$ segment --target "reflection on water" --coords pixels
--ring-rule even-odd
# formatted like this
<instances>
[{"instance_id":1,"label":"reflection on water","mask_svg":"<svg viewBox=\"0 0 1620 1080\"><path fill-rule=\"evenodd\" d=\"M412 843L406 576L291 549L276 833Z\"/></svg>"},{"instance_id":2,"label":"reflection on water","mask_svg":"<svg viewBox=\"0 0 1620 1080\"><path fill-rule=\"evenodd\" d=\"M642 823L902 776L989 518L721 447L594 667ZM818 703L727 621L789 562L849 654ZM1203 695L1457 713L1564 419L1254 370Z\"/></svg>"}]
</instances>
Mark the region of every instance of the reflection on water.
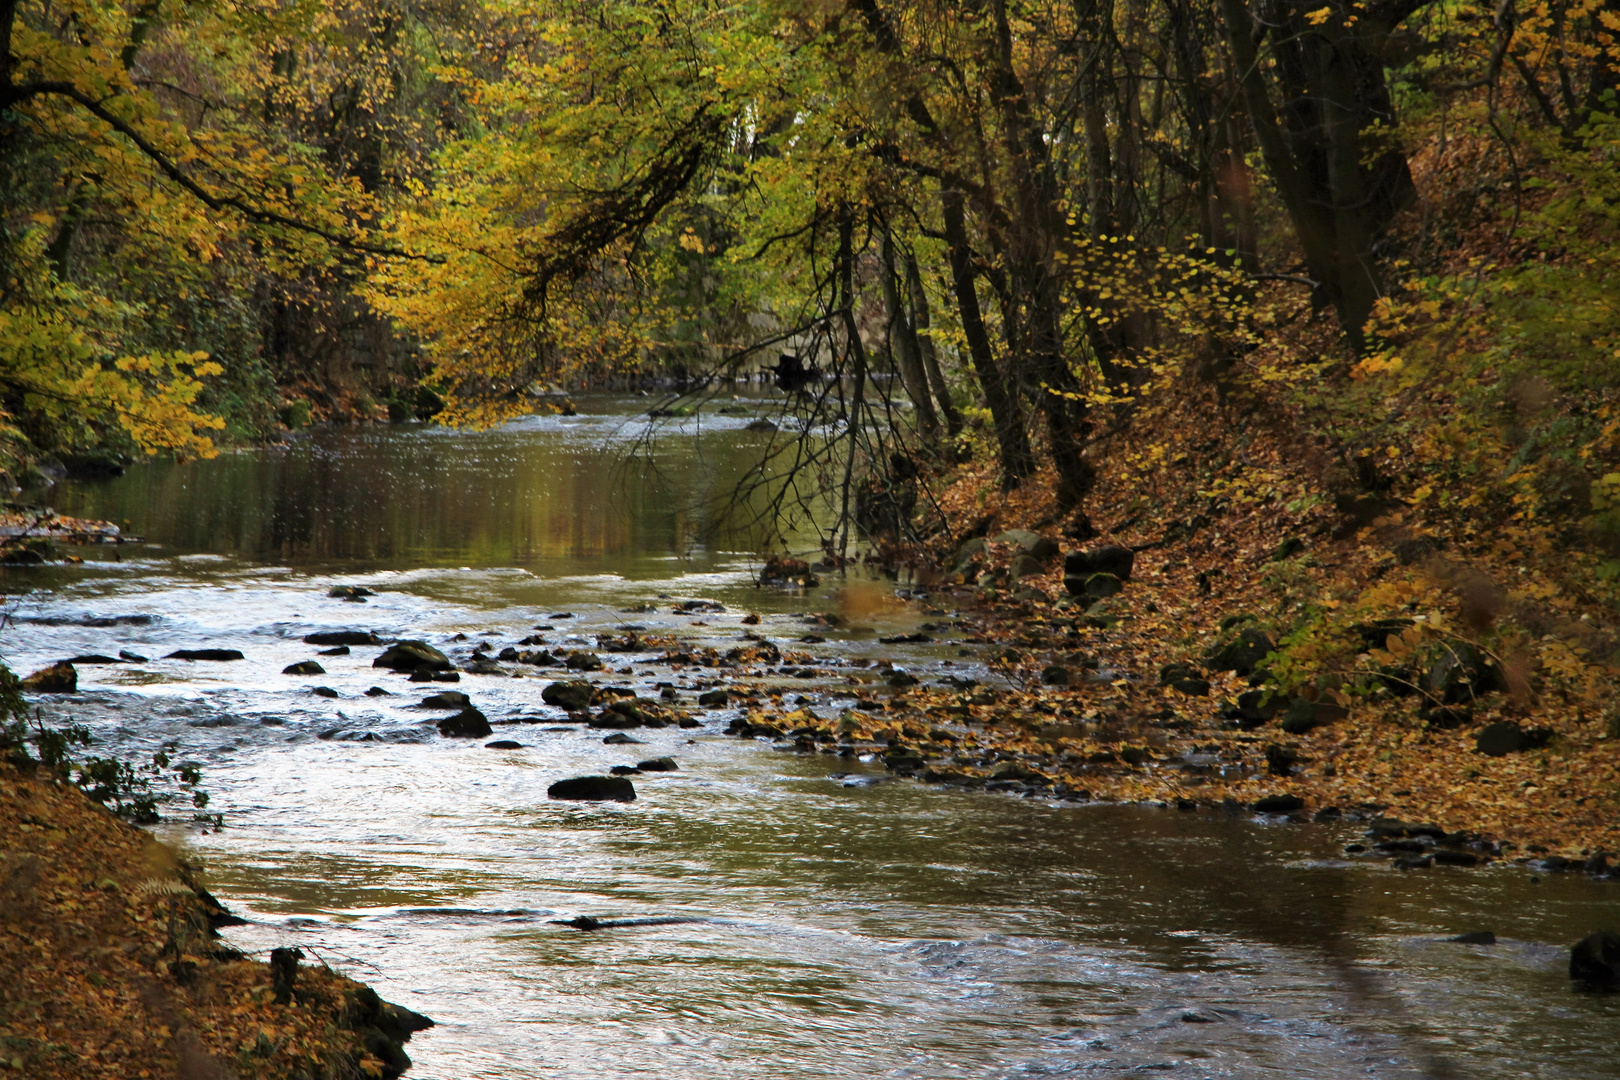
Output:
<instances>
[{"instance_id":1,"label":"reflection on water","mask_svg":"<svg viewBox=\"0 0 1620 1080\"><path fill-rule=\"evenodd\" d=\"M426 431L328 434L288 450L143 471L57 500L60 508L124 516L162 545L76 568L5 573L12 600L0 650L17 667L126 647L152 661L82 669L83 694L44 703L91 726L102 745L136 753L177 741L180 759L198 762L229 827L217 835L164 827L202 863L217 894L255 921L228 934L243 949L297 944L442 1022L410 1043L418 1077L606 1079L684 1073L707 1078L1004 1077L1161 1074L1189 1077L1417 1077L1444 1058L1459 1077L1612 1077L1620 1001L1570 992L1562 946L1619 915L1614 885L1501 870L1411 873L1336 859L1349 829L1267 826L1216 815L1028 801L888 780L873 766L723 737L730 710L699 711L702 729L635 730L640 745L612 746L539 700L548 672L520 668L459 683L518 751L439 738L416 685L370 666L376 647L320 659L326 674L300 679L281 668L315 656L303 634L345 625L435 641L464 664L481 634L500 645L541 632L554 647L584 647L629 622L725 649L749 630L786 645L804 634L803 612L834 607L833 585L803 596L755 589L747 553L710 548L688 559L690 506L724 482L725 470L677 469L613 488L600 447L619 422L586 418L575 428L543 424L469 436ZM889 655L931 681L947 670L994 679L958 640L917 647L878 646L874 638L928 618L915 605L876 609L814 646L821 679L777 682L826 711L831 693L871 675L855 662ZM636 777L637 803L601 806L548 801L549 783L668 753L680 770ZM650 654L623 654L597 679L692 700L717 672L652 665ZM576 917L680 916L692 920L587 933L551 924ZM246 660L220 665L160 659L175 648L206 644L241 649ZM1440 937L1487 927L1504 939L1494 948L1443 943ZM363 605L326 596L334 583L364 584L379 594ZM677 615L674 598L718 599L723 613ZM665 445L672 460L713 460L679 435ZM853 770L879 782L850 788L836 774Z\"/></svg>"},{"instance_id":2,"label":"reflection on water","mask_svg":"<svg viewBox=\"0 0 1620 1080\"><path fill-rule=\"evenodd\" d=\"M493 431L472 433L416 426L321 429L296 437L283 447L225 455L209 462L143 464L116 481L62 486L47 495L60 512L112 520L130 531L184 551L242 555L283 565L356 568L450 565L525 567L548 573L607 571L641 575L644 561L687 554L727 522L745 531L724 534L733 547L756 548L761 537L745 530L761 502L730 508L732 493L773 436L745 429L749 416L707 416L650 424L642 414L649 399L585 398L588 415L527 417ZM738 403L766 415L769 401ZM814 536L795 539L814 548Z\"/></svg>"}]
</instances>

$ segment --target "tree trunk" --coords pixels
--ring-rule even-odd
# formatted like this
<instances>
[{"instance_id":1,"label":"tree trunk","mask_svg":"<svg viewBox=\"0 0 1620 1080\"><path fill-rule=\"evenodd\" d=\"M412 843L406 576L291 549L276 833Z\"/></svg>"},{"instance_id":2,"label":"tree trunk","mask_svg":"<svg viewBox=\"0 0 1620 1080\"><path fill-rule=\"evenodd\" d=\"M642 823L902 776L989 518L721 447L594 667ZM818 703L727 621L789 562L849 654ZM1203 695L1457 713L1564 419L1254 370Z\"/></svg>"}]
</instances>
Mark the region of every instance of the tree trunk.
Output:
<instances>
[{"instance_id":1,"label":"tree trunk","mask_svg":"<svg viewBox=\"0 0 1620 1080\"><path fill-rule=\"evenodd\" d=\"M1026 92L1013 67L1013 42L1004 0L992 0L996 38L995 89L1000 114L1003 143L1012 170L1016 211L1010 237L1009 281L1013 310L1020 311L1023 323L1023 352L1046 424L1052 458L1058 474L1057 501L1061 513L1077 510L1095 482L1095 473L1081 450L1087 427L1086 408L1063 347L1061 291L1055 265L1055 247L1066 234L1066 220L1057 203L1056 184L1044 134L1033 119Z\"/></svg>"},{"instance_id":2,"label":"tree trunk","mask_svg":"<svg viewBox=\"0 0 1620 1080\"><path fill-rule=\"evenodd\" d=\"M839 250L839 295L840 313L846 339L846 353L853 360L854 374L848 417L849 435L842 489L840 537L836 554L842 557L847 555L852 519L851 502L854 467L858 452L868 361L855 316L853 280L853 212L845 205L840 215Z\"/></svg>"},{"instance_id":3,"label":"tree trunk","mask_svg":"<svg viewBox=\"0 0 1620 1080\"><path fill-rule=\"evenodd\" d=\"M971 250L966 231L963 193L952 188L941 192L943 220L959 314L971 361L991 414L1001 458L1003 490L1012 490L1034 471L1033 455L1024 427L1024 418L1016 400L1009 394L1001 373L996 365L978 299Z\"/></svg>"},{"instance_id":4,"label":"tree trunk","mask_svg":"<svg viewBox=\"0 0 1620 1080\"><path fill-rule=\"evenodd\" d=\"M891 232L885 227L882 243L882 287L887 313L886 328L892 356L906 390L916 412L919 431L928 442L936 442L940 434L941 425L934 408L920 354L920 348L914 328L907 318L900 291Z\"/></svg>"},{"instance_id":5,"label":"tree trunk","mask_svg":"<svg viewBox=\"0 0 1620 1080\"><path fill-rule=\"evenodd\" d=\"M905 259L906 281L913 313L913 320L920 356L928 382L937 401L939 412L943 415L948 433L953 440L960 435L962 428L961 416L955 405L939 363L931 333L931 318L929 302L922 281L914 252L908 251Z\"/></svg>"}]
</instances>

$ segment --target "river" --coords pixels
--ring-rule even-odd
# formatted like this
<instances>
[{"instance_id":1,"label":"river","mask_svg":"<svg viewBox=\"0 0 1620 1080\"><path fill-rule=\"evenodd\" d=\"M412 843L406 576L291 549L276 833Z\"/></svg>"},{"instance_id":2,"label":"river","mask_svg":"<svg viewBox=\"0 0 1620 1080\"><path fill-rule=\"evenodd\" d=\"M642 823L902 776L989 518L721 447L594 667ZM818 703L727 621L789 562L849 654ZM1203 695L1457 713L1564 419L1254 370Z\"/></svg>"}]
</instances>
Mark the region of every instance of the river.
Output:
<instances>
[{"instance_id":1,"label":"river","mask_svg":"<svg viewBox=\"0 0 1620 1080\"><path fill-rule=\"evenodd\" d=\"M59 486L47 496L61 512L114 519L148 543L87 551L82 566L0 570L7 597L0 655L22 672L74 654L134 652L149 662L81 667L81 694L43 700L48 714L89 724L102 747L144 754L169 741L201 768L224 830L201 830L176 806L157 830L204 867L208 886L250 923L225 934L245 951L295 944L439 1022L409 1043L414 1076L450 1080L691 1075L712 1078L1020 1077L1148 1073L1185 1077L1616 1077L1620 998L1573 993L1565 972L1569 942L1620 919L1616 885L1507 867L1405 873L1340 857L1353 826L1267 825L1241 816L1029 800L889 779L875 763L804 754L723 735L730 709L697 710L703 728L632 731L642 745L614 746L539 701L555 671L506 665L525 677L464 675L459 685L520 750L440 738L418 703L427 687L370 666L378 648L319 658L302 635L341 627L430 640L463 662L481 637L501 648L534 633L565 649L635 626L726 649L749 631L815 654L816 677L774 673L771 680L819 710L881 655L931 680L948 671L993 681L945 597L901 601L832 579L805 593L755 588L758 535L710 528L769 436L743 426L765 403L661 425L652 465L624 463L645 434L646 398L582 398L580 417L530 418L491 432L459 433L419 426L330 430L202 463L141 465L117 480ZM549 783L664 754L679 771L638 776L630 805L548 801ZM603 654L613 670L591 676L655 696L666 682L688 708L716 671L644 664L652 654ZM580 916L688 920L583 933L551 922ZM247 658L230 664L160 659L175 648L239 648ZM911 647L875 641L927 623L958 639ZM851 609L860 617L838 630L811 626L807 613ZM1500 943L1473 947L1441 939L1488 927ZM377 594L360 604L328 596L333 585L359 585ZM285 676L283 666L311 658L326 675ZM724 612L676 613L690 599L718 601Z\"/></svg>"}]
</instances>

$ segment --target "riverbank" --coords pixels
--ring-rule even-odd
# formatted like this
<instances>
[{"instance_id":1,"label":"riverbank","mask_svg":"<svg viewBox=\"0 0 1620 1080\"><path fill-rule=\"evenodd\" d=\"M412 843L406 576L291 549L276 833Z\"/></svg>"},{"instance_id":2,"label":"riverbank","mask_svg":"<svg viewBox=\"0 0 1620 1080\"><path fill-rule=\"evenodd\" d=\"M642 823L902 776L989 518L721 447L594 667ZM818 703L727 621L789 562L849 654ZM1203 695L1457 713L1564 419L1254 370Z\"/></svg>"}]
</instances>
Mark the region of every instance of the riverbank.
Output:
<instances>
[{"instance_id":1,"label":"riverbank","mask_svg":"<svg viewBox=\"0 0 1620 1080\"><path fill-rule=\"evenodd\" d=\"M0 763L0 831L7 839L0 853L0 981L8 988L0 1003L0 1066L35 1080L123 1080L174 1075L193 1080L224 1078L371 1078L398 1076L410 1063L400 1044L428 1021L378 1000L374 992L320 964L299 965L289 951L278 971L221 943L214 930L231 918L195 881L189 868L147 832L119 820L71 785Z\"/></svg>"},{"instance_id":2,"label":"riverbank","mask_svg":"<svg viewBox=\"0 0 1620 1080\"><path fill-rule=\"evenodd\" d=\"M1500 858L1607 873L1605 854L1620 851L1620 716L1615 701L1616 641L1599 558L1569 544L1567 523L1521 514L1497 517L1494 502L1391 440L1358 479L1251 399L1239 411L1217 385L1195 383L1136 413L1120 441L1144 452L1106 462L1087 511L1097 534L1076 540L1054 504L1050 474L1004 495L989 468L959 473L940 503L946 529L924 560L938 567L925 602L940 614L957 609L967 620L939 625L944 637L968 630L1014 689L920 684L898 672L885 692L827 719L793 707L765 708L748 723L827 743L877 741L889 766L931 781L1088 799L1379 821L1369 854L1409 867L1472 865Z\"/></svg>"}]
</instances>

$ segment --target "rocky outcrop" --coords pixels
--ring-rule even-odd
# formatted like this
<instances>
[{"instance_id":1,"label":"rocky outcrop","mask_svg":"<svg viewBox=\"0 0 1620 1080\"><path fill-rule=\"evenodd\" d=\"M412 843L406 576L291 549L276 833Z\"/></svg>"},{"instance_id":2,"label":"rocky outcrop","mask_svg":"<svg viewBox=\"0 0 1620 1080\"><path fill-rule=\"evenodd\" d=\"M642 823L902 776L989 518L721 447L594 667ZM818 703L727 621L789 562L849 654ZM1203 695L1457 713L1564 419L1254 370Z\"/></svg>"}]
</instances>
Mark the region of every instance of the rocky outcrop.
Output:
<instances>
[{"instance_id":1,"label":"rocky outcrop","mask_svg":"<svg viewBox=\"0 0 1620 1080\"><path fill-rule=\"evenodd\" d=\"M1088 551L1072 552L1066 556L1064 569L1066 587L1071 578L1082 582L1094 574L1110 574L1122 582L1130 580L1134 567L1135 552L1131 549L1120 545L1106 545ZM1070 585L1070 592L1078 591Z\"/></svg>"},{"instance_id":2,"label":"rocky outcrop","mask_svg":"<svg viewBox=\"0 0 1620 1080\"><path fill-rule=\"evenodd\" d=\"M38 693L72 693L77 691L77 671L70 662L62 661L34 672L21 680L22 690Z\"/></svg>"}]
</instances>

